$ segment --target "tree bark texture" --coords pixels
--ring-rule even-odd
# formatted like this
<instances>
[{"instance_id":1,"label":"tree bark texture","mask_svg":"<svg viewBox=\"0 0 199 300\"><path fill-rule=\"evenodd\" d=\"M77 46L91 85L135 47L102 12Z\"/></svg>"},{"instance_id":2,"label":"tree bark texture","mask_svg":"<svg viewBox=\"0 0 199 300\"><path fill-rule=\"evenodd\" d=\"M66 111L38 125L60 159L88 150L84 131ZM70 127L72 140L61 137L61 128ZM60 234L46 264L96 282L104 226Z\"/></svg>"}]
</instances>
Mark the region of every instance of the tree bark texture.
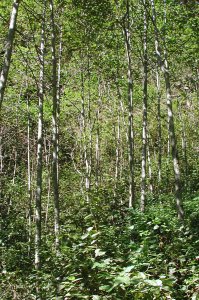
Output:
<instances>
[{"instance_id":1,"label":"tree bark texture","mask_svg":"<svg viewBox=\"0 0 199 300\"><path fill-rule=\"evenodd\" d=\"M126 7L126 24L124 24L124 34L125 40L126 52L128 71L127 75L128 81L128 110L129 114L128 119L128 133L129 155L129 205L130 209L134 204L135 198L135 192L134 171L134 142L133 121L133 76L132 71L131 52L130 31L130 24L129 5L129 1L127 0Z\"/></svg>"},{"instance_id":2,"label":"tree bark texture","mask_svg":"<svg viewBox=\"0 0 199 300\"><path fill-rule=\"evenodd\" d=\"M41 245L41 207L42 185L42 169L43 161L42 163L43 141L43 111L44 89L44 50L45 44L44 46L45 36L45 21L46 5L46 1L44 0L43 5L44 6L42 20L41 38L40 51L40 69L39 92L39 101L38 106L39 104L38 125L37 150L37 170L36 187L35 210L35 221L36 225L35 234L35 267L38 271L41 267L40 251Z\"/></svg>"},{"instance_id":3,"label":"tree bark texture","mask_svg":"<svg viewBox=\"0 0 199 300\"><path fill-rule=\"evenodd\" d=\"M18 11L20 0L14 0L12 10L10 21L8 36L6 45L5 50L5 55L2 69L0 77L0 109L1 111L2 103L4 98L4 94L6 86L8 76L10 65L13 47L13 44L15 35L17 19Z\"/></svg>"},{"instance_id":4,"label":"tree bark texture","mask_svg":"<svg viewBox=\"0 0 199 300\"><path fill-rule=\"evenodd\" d=\"M53 138L52 137L53 144L53 154L52 177L53 186L54 200L54 219L55 241L55 247L57 252L59 248L59 213L60 215L59 206L59 194L58 171L58 124L57 120L58 110L58 102L57 95L58 97L57 80L57 69L56 46L56 33L54 19L54 4L53 0L50 0L51 20L51 36L52 58L52 87L53 109L52 116Z\"/></svg>"}]
</instances>

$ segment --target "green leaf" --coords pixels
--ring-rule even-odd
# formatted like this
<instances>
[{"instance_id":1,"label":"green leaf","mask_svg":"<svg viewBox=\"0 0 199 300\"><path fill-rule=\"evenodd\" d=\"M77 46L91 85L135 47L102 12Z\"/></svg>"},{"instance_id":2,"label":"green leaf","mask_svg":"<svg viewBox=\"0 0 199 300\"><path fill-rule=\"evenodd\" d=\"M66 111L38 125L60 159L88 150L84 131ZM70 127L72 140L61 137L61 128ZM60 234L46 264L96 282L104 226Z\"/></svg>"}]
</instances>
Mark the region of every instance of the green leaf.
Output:
<instances>
[{"instance_id":1,"label":"green leaf","mask_svg":"<svg viewBox=\"0 0 199 300\"><path fill-rule=\"evenodd\" d=\"M130 283L130 277L127 275L123 275L125 276L117 276L114 281L114 286L117 286L121 284L129 285Z\"/></svg>"},{"instance_id":2,"label":"green leaf","mask_svg":"<svg viewBox=\"0 0 199 300\"><path fill-rule=\"evenodd\" d=\"M146 283L150 285L151 286L158 287L162 287L162 281L160 279L154 280L152 280L146 279L145 282Z\"/></svg>"},{"instance_id":3,"label":"green leaf","mask_svg":"<svg viewBox=\"0 0 199 300\"><path fill-rule=\"evenodd\" d=\"M96 249L95 252L95 257L97 257L105 255L106 252L99 249Z\"/></svg>"},{"instance_id":4,"label":"green leaf","mask_svg":"<svg viewBox=\"0 0 199 300\"><path fill-rule=\"evenodd\" d=\"M82 235L81 239L84 240L85 239L89 236L89 232L87 233L83 235Z\"/></svg>"},{"instance_id":5,"label":"green leaf","mask_svg":"<svg viewBox=\"0 0 199 300\"><path fill-rule=\"evenodd\" d=\"M106 291L106 292L110 291L111 287L112 286L106 285L102 285L104 286L101 286L100 285L99 290Z\"/></svg>"},{"instance_id":6,"label":"green leaf","mask_svg":"<svg viewBox=\"0 0 199 300\"><path fill-rule=\"evenodd\" d=\"M153 228L155 230L159 229L159 225L156 224Z\"/></svg>"}]
</instances>

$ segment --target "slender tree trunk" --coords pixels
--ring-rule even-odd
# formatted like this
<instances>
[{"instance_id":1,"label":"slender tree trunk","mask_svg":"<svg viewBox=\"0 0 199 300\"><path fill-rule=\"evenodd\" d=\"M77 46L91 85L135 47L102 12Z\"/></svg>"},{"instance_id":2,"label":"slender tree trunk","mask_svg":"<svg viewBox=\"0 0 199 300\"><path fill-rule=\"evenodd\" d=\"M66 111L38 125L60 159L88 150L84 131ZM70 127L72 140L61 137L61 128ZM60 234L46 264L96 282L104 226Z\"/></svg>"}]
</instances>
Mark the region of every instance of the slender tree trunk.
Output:
<instances>
[{"instance_id":1,"label":"slender tree trunk","mask_svg":"<svg viewBox=\"0 0 199 300\"><path fill-rule=\"evenodd\" d=\"M50 158L51 148L51 144L49 140L49 145L47 145L47 140L46 142L46 151L45 149L46 155L46 166L48 174L47 177L47 188L48 186L47 199L46 209L45 220L45 227L47 231L48 218L49 210L50 201L51 191L51 169Z\"/></svg>"},{"instance_id":2,"label":"slender tree trunk","mask_svg":"<svg viewBox=\"0 0 199 300\"><path fill-rule=\"evenodd\" d=\"M30 106L29 95L27 95L27 112L28 116L27 127L27 152L28 150L27 157L27 167L28 183L27 181L28 189L28 245L28 255L30 255L31 243L31 228L32 206L31 187L31 170L30 151Z\"/></svg>"},{"instance_id":3,"label":"slender tree trunk","mask_svg":"<svg viewBox=\"0 0 199 300\"><path fill-rule=\"evenodd\" d=\"M89 143L87 161L88 162L87 169L88 176L87 179L88 179L87 184L87 201L90 201L89 196L91 188L91 182L92 164L92 155L93 157L92 148L93 141L92 138L92 133L91 114L91 78L90 63L90 59L89 46L87 49L87 61L88 79L88 125Z\"/></svg>"},{"instance_id":4,"label":"slender tree trunk","mask_svg":"<svg viewBox=\"0 0 199 300\"><path fill-rule=\"evenodd\" d=\"M121 113L120 100L118 96L117 107L117 122L116 139L116 154L115 171L115 181L114 192L114 196L116 196L116 193L118 185L119 174L120 170L119 171L120 165L120 148L121 130Z\"/></svg>"},{"instance_id":5,"label":"slender tree trunk","mask_svg":"<svg viewBox=\"0 0 199 300\"><path fill-rule=\"evenodd\" d=\"M148 94L147 96L148 78L148 64L147 43L147 22L146 5L146 0L143 0L144 12L144 22L143 43L143 67L144 71L143 90L143 115L142 136L142 161L141 182L141 211L144 212L146 203L146 162L147 154L146 156L147 150L147 100Z\"/></svg>"},{"instance_id":6,"label":"slender tree trunk","mask_svg":"<svg viewBox=\"0 0 199 300\"><path fill-rule=\"evenodd\" d=\"M53 137L53 154L52 177L53 186L54 200L54 219L55 241L55 247L57 252L59 249L59 217L60 213L59 208L59 193L58 170L58 125L57 120L58 108L57 104L58 104L57 98L58 94L57 83L57 70L56 47L56 33L54 21L54 1L50 0L51 18L51 31L52 37L51 35L52 57L52 84L53 110L52 115Z\"/></svg>"},{"instance_id":7,"label":"slender tree trunk","mask_svg":"<svg viewBox=\"0 0 199 300\"><path fill-rule=\"evenodd\" d=\"M97 105L96 120L97 127L96 131L96 135L95 154L95 158L96 162L95 167L96 187L100 186L99 185L100 173L100 113L101 99L102 95L100 78L99 77L98 88L98 101Z\"/></svg>"},{"instance_id":8,"label":"slender tree trunk","mask_svg":"<svg viewBox=\"0 0 199 300\"><path fill-rule=\"evenodd\" d=\"M83 171L83 179L85 179L85 184L86 198L86 202L89 202L89 192L90 188L89 171L88 151L87 144L87 139L86 135L87 129L86 123L85 106L85 94L84 79L83 68L81 71L81 126L82 140L83 138L82 144L82 148L83 152L82 156L83 162L85 169L85 175Z\"/></svg>"},{"instance_id":9,"label":"slender tree trunk","mask_svg":"<svg viewBox=\"0 0 199 300\"><path fill-rule=\"evenodd\" d=\"M150 146L149 142L150 138L149 140L149 135L147 135L147 152L148 166L149 182L149 190L151 194L153 193L153 189L152 176L152 172L151 161Z\"/></svg>"},{"instance_id":10,"label":"slender tree trunk","mask_svg":"<svg viewBox=\"0 0 199 300\"><path fill-rule=\"evenodd\" d=\"M161 120L161 103L160 84L159 68L157 64L156 76L156 80L157 94L157 111L158 129L158 179L159 185L161 182L161 178L162 160L162 137Z\"/></svg>"},{"instance_id":11,"label":"slender tree trunk","mask_svg":"<svg viewBox=\"0 0 199 300\"><path fill-rule=\"evenodd\" d=\"M188 168L187 151L187 141L185 121L183 119L181 107L180 101L178 101L178 113L181 124L181 131L182 147L184 161L185 173L185 185L187 188L188 174Z\"/></svg>"},{"instance_id":12,"label":"slender tree trunk","mask_svg":"<svg viewBox=\"0 0 199 300\"><path fill-rule=\"evenodd\" d=\"M2 103L4 98L4 94L9 71L12 53L14 39L16 28L16 26L18 11L20 0L14 0L12 10L10 21L8 36L5 51L5 55L4 59L3 66L0 77L0 111L1 109Z\"/></svg>"},{"instance_id":13,"label":"slender tree trunk","mask_svg":"<svg viewBox=\"0 0 199 300\"><path fill-rule=\"evenodd\" d=\"M168 63L167 54L166 44L164 41L164 59L162 58L162 54L160 49L159 40L159 33L157 28L156 15L154 0L151 0L152 12L153 21L155 30L155 48L157 57L161 67L162 73L163 71L165 81L166 89L166 97L168 113L168 119L169 133L171 145L171 149L173 164L174 173L175 181L175 194L178 217L178 218L182 220L183 218L184 213L182 205L181 185L180 174L179 162L178 158L177 143L175 133L174 119L173 115L172 102L171 92L170 79L169 67Z\"/></svg>"},{"instance_id":14,"label":"slender tree trunk","mask_svg":"<svg viewBox=\"0 0 199 300\"><path fill-rule=\"evenodd\" d=\"M130 25L129 4L129 0L127 0L126 7L126 24L124 24L124 33L125 39L126 53L128 69L128 109L129 113L128 122L129 120L128 129L128 134L129 154L129 207L133 207L135 200L135 192L134 171L134 142L133 121L133 76L132 72L131 53L130 32Z\"/></svg>"},{"instance_id":15,"label":"slender tree trunk","mask_svg":"<svg viewBox=\"0 0 199 300\"><path fill-rule=\"evenodd\" d=\"M59 131L60 113L60 107L61 89L61 68L62 54L63 40L62 42L63 36L62 25L60 26L59 39L60 37L59 44L59 50L57 72L57 151L58 155L57 160L57 179L59 183ZM60 12L63 13L63 10Z\"/></svg>"},{"instance_id":16,"label":"slender tree trunk","mask_svg":"<svg viewBox=\"0 0 199 300\"><path fill-rule=\"evenodd\" d=\"M120 110L121 117L120 118L123 125L125 129L125 134L127 145L128 143L128 133L126 129L127 126L125 118L125 112L126 114L124 107L123 99L121 90L119 84L118 78L116 78L116 85L118 101L118 115ZM120 147L120 163L119 174L118 174L120 178L121 179L123 171L123 168L126 168L124 161L123 147L121 145ZM122 127L120 125L120 130L118 127L118 130L122 131ZM119 77L119 74L118 75ZM118 121L119 123L119 120ZM121 137L121 134L120 135ZM120 142L121 144L121 141Z\"/></svg>"},{"instance_id":17,"label":"slender tree trunk","mask_svg":"<svg viewBox=\"0 0 199 300\"><path fill-rule=\"evenodd\" d=\"M37 271L40 270L41 266L41 259L40 255L41 247L41 207L42 185L42 166L43 138L43 110L44 88L44 51L45 29L45 19L46 5L46 1L44 0L43 3L43 7L44 7L43 11L42 22L41 41L40 48L40 71L39 94L39 104L38 127L37 150L37 169L36 188L35 211L35 220L36 224L35 235L35 267ZM37 291L37 299L40 299L39 290L38 288Z\"/></svg>"},{"instance_id":18,"label":"slender tree trunk","mask_svg":"<svg viewBox=\"0 0 199 300\"><path fill-rule=\"evenodd\" d=\"M178 218L182 220L184 215L184 211L182 205L181 185L180 172L179 161L178 157L177 142L175 134L175 129L173 113L172 104L171 92L170 79L169 66L168 62L166 44L166 40L164 43L164 54L165 52L164 61L164 75L166 87L166 93L167 105L168 113L169 131L171 143L171 148L173 164L175 180L175 189L176 203L178 215Z\"/></svg>"},{"instance_id":19,"label":"slender tree trunk","mask_svg":"<svg viewBox=\"0 0 199 300\"><path fill-rule=\"evenodd\" d=\"M4 173L3 172L3 154L2 139L3 131L3 127L1 127L0 130L0 174Z\"/></svg>"}]
</instances>

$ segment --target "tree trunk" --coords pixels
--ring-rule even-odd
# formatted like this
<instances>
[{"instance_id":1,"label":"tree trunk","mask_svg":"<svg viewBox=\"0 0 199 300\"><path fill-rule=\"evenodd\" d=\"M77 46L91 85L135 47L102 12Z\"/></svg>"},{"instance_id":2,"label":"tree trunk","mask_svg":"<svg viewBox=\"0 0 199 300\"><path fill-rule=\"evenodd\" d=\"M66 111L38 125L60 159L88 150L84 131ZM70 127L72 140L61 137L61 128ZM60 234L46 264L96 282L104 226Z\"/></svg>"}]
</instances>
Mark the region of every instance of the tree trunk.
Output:
<instances>
[{"instance_id":1,"label":"tree trunk","mask_svg":"<svg viewBox=\"0 0 199 300\"><path fill-rule=\"evenodd\" d=\"M152 175L151 158L150 151L150 145L149 141L150 139L148 134L147 137L147 150L148 166L149 182L149 190L152 195L153 191L153 188Z\"/></svg>"},{"instance_id":2,"label":"tree trunk","mask_svg":"<svg viewBox=\"0 0 199 300\"><path fill-rule=\"evenodd\" d=\"M151 0L152 12L153 22L155 30L155 48L159 63L162 71L164 75L166 90L166 97L168 113L168 119L169 133L171 145L171 149L172 155L173 165L175 181L175 194L178 217L178 218L182 220L183 218L184 213L182 205L181 185L180 174L179 162L178 158L177 143L175 134L175 130L172 105L171 91L170 80L169 67L167 57L167 53L166 44L164 41L164 61L162 58L162 54L160 49L159 38L159 33L157 28L156 17L156 13L155 9L154 0Z\"/></svg>"},{"instance_id":3,"label":"tree trunk","mask_svg":"<svg viewBox=\"0 0 199 300\"><path fill-rule=\"evenodd\" d=\"M88 178L87 185L87 202L89 202L90 201L89 196L91 188L91 182L92 164L92 155L93 157L92 148L92 143L93 145L92 137L92 133L91 114L91 79L90 62L90 58L89 47L87 47L87 61L88 79L88 125L89 143L87 161L87 175L88 173L87 180Z\"/></svg>"},{"instance_id":4,"label":"tree trunk","mask_svg":"<svg viewBox=\"0 0 199 300\"><path fill-rule=\"evenodd\" d=\"M2 69L0 77L0 111L1 109L2 103L4 98L4 94L9 71L12 53L14 39L16 28L16 26L18 11L20 0L14 0L12 10L10 21L8 36L5 51L5 55Z\"/></svg>"},{"instance_id":5,"label":"tree trunk","mask_svg":"<svg viewBox=\"0 0 199 300\"><path fill-rule=\"evenodd\" d=\"M124 24L124 33L125 39L126 53L128 69L127 78L128 76L128 110L129 114L128 121L128 133L129 155L129 205L130 209L134 204L135 200L135 192L134 171L134 141L133 120L133 76L132 72L131 53L130 32L130 24L129 5L129 1L127 0L126 9L126 24Z\"/></svg>"},{"instance_id":6,"label":"tree trunk","mask_svg":"<svg viewBox=\"0 0 199 300\"><path fill-rule=\"evenodd\" d=\"M141 183L141 211L144 212L146 203L146 163L147 143L147 100L148 94L147 96L148 76L148 65L147 44L147 23L146 4L146 0L143 1L144 11L144 23L143 44L143 67L144 71L143 90L143 115L142 136L142 162Z\"/></svg>"},{"instance_id":7,"label":"tree trunk","mask_svg":"<svg viewBox=\"0 0 199 300\"><path fill-rule=\"evenodd\" d=\"M161 105L160 84L159 68L157 64L156 76L156 80L157 94L157 111L158 129L158 180L159 184L161 183L161 179L162 157L162 137L161 120Z\"/></svg>"},{"instance_id":8,"label":"tree trunk","mask_svg":"<svg viewBox=\"0 0 199 300\"><path fill-rule=\"evenodd\" d=\"M95 161L96 159L95 168L96 186L98 189L100 178L100 115L101 99L102 95L101 86L100 77L98 80L98 99L96 115L96 125L97 123L96 134L95 155Z\"/></svg>"},{"instance_id":9,"label":"tree trunk","mask_svg":"<svg viewBox=\"0 0 199 300\"><path fill-rule=\"evenodd\" d=\"M58 171L58 129L57 116L58 112L57 99L58 94L57 83L57 70L56 47L56 33L54 21L54 4L53 0L50 0L51 20L51 36L52 58L52 86L53 108L52 116L53 138L52 137L53 144L53 154L52 177L53 186L54 200L54 219L55 241L55 248L57 252L59 249L59 217L60 213L59 208L59 194Z\"/></svg>"},{"instance_id":10,"label":"tree trunk","mask_svg":"<svg viewBox=\"0 0 199 300\"><path fill-rule=\"evenodd\" d=\"M28 218L28 243L29 241L28 250L28 254L30 257L31 243L31 230L32 206L31 187L31 170L30 151L30 106L29 95L27 95L27 100L26 98L27 104L27 112L28 116L27 127L27 152L28 150L27 159L27 167L28 183L27 181L28 189L28 214L27 212ZM28 88L28 85L27 86Z\"/></svg>"},{"instance_id":11,"label":"tree trunk","mask_svg":"<svg viewBox=\"0 0 199 300\"><path fill-rule=\"evenodd\" d=\"M85 170L85 172L83 172L83 183L85 178L85 186L86 198L86 202L89 202L90 181L89 174L89 165L88 154L87 139L86 135L87 129L86 119L85 106L85 84L84 80L83 67L81 70L81 129L80 127L82 138L82 159ZM84 187L82 190L84 191Z\"/></svg>"},{"instance_id":12,"label":"tree trunk","mask_svg":"<svg viewBox=\"0 0 199 300\"><path fill-rule=\"evenodd\" d=\"M43 4L44 8L43 10L42 25L41 35L40 54L40 71L39 94L39 104L38 127L37 150L37 169L36 188L35 211L35 220L36 224L35 237L35 266L36 270L40 270L41 266L40 250L41 244L41 207L42 185L42 163L43 141L43 110L44 88L44 54L45 26L45 19L46 5L46 1L44 0ZM39 300L39 296L38 294L38 298Z\"/></svg>"}]
</instances>

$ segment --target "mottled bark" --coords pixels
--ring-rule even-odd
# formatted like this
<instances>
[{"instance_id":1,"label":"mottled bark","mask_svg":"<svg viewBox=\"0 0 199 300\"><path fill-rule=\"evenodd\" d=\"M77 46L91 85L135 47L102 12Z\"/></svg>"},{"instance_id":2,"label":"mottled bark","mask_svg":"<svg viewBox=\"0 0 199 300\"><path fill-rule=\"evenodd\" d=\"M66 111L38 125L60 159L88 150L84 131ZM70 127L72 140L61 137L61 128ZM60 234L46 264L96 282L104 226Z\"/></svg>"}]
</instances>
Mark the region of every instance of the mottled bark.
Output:
<instances>
[{"instance_id":1,"label":"mottled bark","mask_svg":"<svg viewBox=\"0 0 199 300\"><path fill-rule=\"evenodd\" d=\"M52 121L53 135L52 139L53 145L53 151L52 174L53 191L54 199L54 219L55 241L55 246L57 252L59 248L59 213L60 215L59 206L59 193L58 170L58 122L57 118L58 110L58 103L57 98L58 94L57 89L57 69L56 46L56 33L54 21L54 1L50 0L51 20L51 39L52 61L52 98L53 102Z\"/></svg>"},{"instance_id":2,"label":"mottled bark","mask_svg":"<svg viewBox=\"0 0 199 300\"><path fill-rule=\"evenodd\" d=\"M148 64L147 43L147 21L146 4L146 0L143 0L144 12L144 17L143 24L144 22L143 41L143 76L144 74L143 83L143 114L142 135L142 157L141 184L141 198L140 207L142 212L144 212L146 203L146 167L147 139L147 100L148 94L147 96L148 80Z\"/></svg>"},{"instance_id":3,"label":"mottled bark","mask_svg":"<svg viewBox=\"0 0 199 300\"><path fill-rule=\"evenodd\" d=\"M10 21L8 36L6 45L5 49L5 53L3 65L0 77L0 111L1 109L2 103L4 98L4 94L6 86L8 76L10 65L12 55L13 45L15 35L17 19L18 11L20 0L14 0L12 10Z\"/></svg>"},{"instance_id":4,"label":"mottled bark","mask_svg":"<svg viewBox=\"0 0 199 300\"><path fill-rule=\"evenodd\" d=\"M135 192L134 171L134 141L133 120L133 76L132 71L131 52L130 31L130 22L129 5L129 1L127 0L126 7L126 19L124 23L124 30L125 44L126 50L127 64L128 70L127 74L128 82L128 114L129 112L128 121L128 135L129 155L129 205L130 209L134 204L135 200Z\"/></svg>"},{"instance_id":5,"label":"mottled bark","mask_svg":"<svg viewBox=\"0 0 199 300\"><path fill-rule=\"evenodd\" d=\"M41 259L40 255L41 247L41 207L42 185L42 168L43 164L42 160L43 144L43 111L44 89L44 51L45 29L45 19L46 5L46 1L44 0L43 5L44 6L42 20L41 40L40 49L40 69L39 92L39 100L38 107L39 111L38 116L38 126L37 149L37 171L36 186L35 209L35 221L36 225L35 232L35 267L38 271L41 267Z\"/></svg>"},{"instance_id":6,"label":"mottled bark","mask_svg":"<svg viewBox=\"0 0 199 300\"><path fill-rule=\"evenodd\" d=\"M178 217L178 218L182 220L183 218L184 213L182 205L181 185L180 172L179 161L178 157L177 144L175 132L174 118L173 114L172 101L171 90L170 79L169 66L167 56L166 42L164 37L163 39L164 41L164 54L162 54L162 52L160 48L159 37L159 32L157 27L156 16L156 12L154 2L154 0L151 0L152 11L152 15L155 32L155 48L157 57L162 71L164 75L166 90L166 99L168 114L168 118L169 136L171 145L171 149L173 164L174 173L175 181L175 194Z\"/></svg>"}]
</instances>

